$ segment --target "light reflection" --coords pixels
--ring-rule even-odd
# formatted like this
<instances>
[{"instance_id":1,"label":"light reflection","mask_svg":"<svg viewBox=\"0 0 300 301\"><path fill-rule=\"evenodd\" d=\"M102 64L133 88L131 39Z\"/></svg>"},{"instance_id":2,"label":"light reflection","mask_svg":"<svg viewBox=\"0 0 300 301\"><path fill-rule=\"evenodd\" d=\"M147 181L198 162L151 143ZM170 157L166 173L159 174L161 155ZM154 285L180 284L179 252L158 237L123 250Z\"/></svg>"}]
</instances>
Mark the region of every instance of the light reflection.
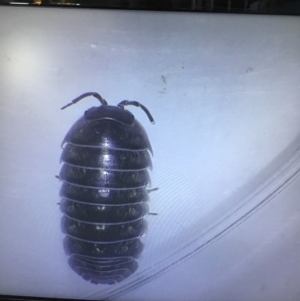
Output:
<instances>
[{"instance_id":1,"label":"light reflection","mask_svg":"<svg viewBox=\"0 0 300 301\"><path fill-rule=\"evenodd\" d=\"M41 62L44 58L43 55L44 51L41 51L41 46L39 37L33 37L29 31L29 36L25 36L24 32L20 32L16 31L7 39L6 43L7 49L6 54L7 58L7 62L5 70L7 77L11 79L14 82L18 82L18 85L25 84L26 82L27 89L30 81L34 85L36 79L42 71L42 66Z\"/></svg>"},{"instance_id":2,"label":"light reflection","mask_svg":"<svg viewBox=\"0 0 300 301\"><path fill-rule=\"evenodd\" d=\"M46 3L42 3L42 0L33 0L30 2L9 2L9 4L14 5L41 5ZM55 2L47 3L45 4L57 5L76 6L80 6L80 3L65 2L64 0L63 0Z\"/></svg>"}]
</instances>

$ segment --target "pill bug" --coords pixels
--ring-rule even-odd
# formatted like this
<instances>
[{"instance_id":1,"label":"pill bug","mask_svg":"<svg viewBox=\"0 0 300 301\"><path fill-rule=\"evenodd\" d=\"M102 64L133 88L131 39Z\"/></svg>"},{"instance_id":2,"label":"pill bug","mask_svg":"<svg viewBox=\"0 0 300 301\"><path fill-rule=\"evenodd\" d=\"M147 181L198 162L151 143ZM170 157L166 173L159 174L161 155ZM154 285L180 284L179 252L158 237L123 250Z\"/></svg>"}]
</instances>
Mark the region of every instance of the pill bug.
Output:
<instances>
[{"instance_id":1,"label":"pill bug","mask_svg":"<svg viewBox=\"0 0 300 301\"><path fill-rule=\"evenodd\" d=\"M70 128L62 143L63 152L60 160L63 164L59 175L62 185L60 191L60 208L63 214L61 221L61 229L65 235L63 243L65 252L68 256L69 266L79 275L86 280L96 284L112 284L120 282L134 273L138 267L137 259L143 250L143 244L140 238L144 235L147 228L147 223L144 217L148 212L149 189L150 180L148 169L152 169L151 157L152 149L146 132L130 111L125 110L124 106L133 105L141 108L153 124L154 120L147 108L138 102L125 100L120 102L117 106L110 106L98 93L90 92L79 96L61 109L64 109L86 97L93 96L101 102L100 106L91 108L85 111L84 115Z\"/></svg>"}]
</instances>

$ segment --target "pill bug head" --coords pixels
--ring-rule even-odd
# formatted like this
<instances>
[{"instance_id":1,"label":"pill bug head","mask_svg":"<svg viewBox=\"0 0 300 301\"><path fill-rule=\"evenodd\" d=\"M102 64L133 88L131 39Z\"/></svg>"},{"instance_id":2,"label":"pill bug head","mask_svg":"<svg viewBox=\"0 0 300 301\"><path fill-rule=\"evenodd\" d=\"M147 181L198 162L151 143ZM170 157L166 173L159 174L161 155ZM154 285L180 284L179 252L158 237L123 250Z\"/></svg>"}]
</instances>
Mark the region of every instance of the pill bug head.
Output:
<instances>
[{"instance_id":1,"label":"pill bug head","mask_svg":"<svg viewBox=\"0 0 300 301\"><path fill-rule=\"evenodd\" d=\"M146 114L151 122L154 124L154 119L146 107L136 101L123 100L116 106L111 106L107 104L106 100L101 97L98 93L90 92L81 95L60 109L64 109L76 103L82 99L89 96L93 96L101 102L101 105L97 107L93 107L85 111L84 115L72 126L62 142L62 148L68 143L75 145L84 145L90 147L100 147L110 149L121 149L140 150L144 149L149 151L153 154L152 148L146 132L144 128L131 112L125 109L124 106L132 105L141 108Z\"/></svg>"},{"instance_id":2,"label":"pill bug head","mask_svg":"<svg viewBox=\"0 0 300 301\"><path fill-rule=\"evenodd\" d=\"M97 120L112 120L116 122L118 122L125 125L132 125L134 118L133 114L130 111L119 108L121 107L115 106L106 105L102 105L98 107L93 107L85 111L84 115L86 120L90 121Z\"/></svg>"}]
</instances>

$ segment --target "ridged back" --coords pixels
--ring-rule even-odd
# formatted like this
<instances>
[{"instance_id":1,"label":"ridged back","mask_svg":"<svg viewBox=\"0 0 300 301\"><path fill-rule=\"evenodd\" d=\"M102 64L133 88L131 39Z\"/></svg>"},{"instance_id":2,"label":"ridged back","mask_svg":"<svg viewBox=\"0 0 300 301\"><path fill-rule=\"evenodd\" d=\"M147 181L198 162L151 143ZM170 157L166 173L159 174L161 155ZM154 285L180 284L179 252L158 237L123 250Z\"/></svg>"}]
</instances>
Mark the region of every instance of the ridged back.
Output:
<instances>
[{"instance_id":1,"label":"ridged back","mask_svg":"<svg viewBox=\"0 0 300 301\"><path fill-rule=\"evenodd\" d=\"M85 279L94 283L112 284L121 281L134 273L138 266L135 258L139 257L144 247L139 238L146 234L147 222L143 218L149 211L147 203L149 198L147 190L150 180L148 169L152 168L151 158L149 154L152 150L146 132L135 119L131 125L121 124L113 120L86 120L83 115L73 126L67 134L63 142L63 151L61 157L62 166L59 177L63 182L60 192L61 200L60 207L64 215L61 221L61 227L66 236L64 242L65 251L69 258L69 264L74 271Z\"/></svg>"}]
</instances>

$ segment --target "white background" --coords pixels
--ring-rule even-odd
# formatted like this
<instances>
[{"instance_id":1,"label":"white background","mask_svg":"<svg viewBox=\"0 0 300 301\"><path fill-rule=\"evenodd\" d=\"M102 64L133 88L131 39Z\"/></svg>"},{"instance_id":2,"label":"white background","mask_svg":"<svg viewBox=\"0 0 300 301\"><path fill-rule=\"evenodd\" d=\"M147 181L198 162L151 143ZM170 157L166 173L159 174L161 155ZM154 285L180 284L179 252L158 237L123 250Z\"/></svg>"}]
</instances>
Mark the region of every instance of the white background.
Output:
<instances>
[{"instance_id":1,"label":"white background","mask_svg":"<svg viewBox=\"0 0 300 301\"><path fill-rule=\"evenodd\" d=\"M300 267L298 183L297 176L274 198L265 199L292 175L291 169L298 166L300 93L300 19L295 17L255 16L104 10L1 7L0 14L0 151L1 155L0 184L0 293L5 294L78 298L102 298L107 297L130 300L255 300L299 300L300 289L298 283ZM141 109L128 107L147 130L154 152L152 177L152 186L160 189L151 194L150 208L159 215L148 217L149 227L145 248L138 272L117 286L94 285L84 281L69 268L62 246L63 235L60 231L59 190L61 184L55 177L59 172L60 144L71 125L90 107L98 104L96 99L88 98L62 112L60 108L78 95L90 91L97 91L112 105L124 99L137 100L147 106L157 122L152 125ZM259 204L249 218L242 218ZM239 220L235 227L229 227Z\"/></svg>"}]
</instances>

